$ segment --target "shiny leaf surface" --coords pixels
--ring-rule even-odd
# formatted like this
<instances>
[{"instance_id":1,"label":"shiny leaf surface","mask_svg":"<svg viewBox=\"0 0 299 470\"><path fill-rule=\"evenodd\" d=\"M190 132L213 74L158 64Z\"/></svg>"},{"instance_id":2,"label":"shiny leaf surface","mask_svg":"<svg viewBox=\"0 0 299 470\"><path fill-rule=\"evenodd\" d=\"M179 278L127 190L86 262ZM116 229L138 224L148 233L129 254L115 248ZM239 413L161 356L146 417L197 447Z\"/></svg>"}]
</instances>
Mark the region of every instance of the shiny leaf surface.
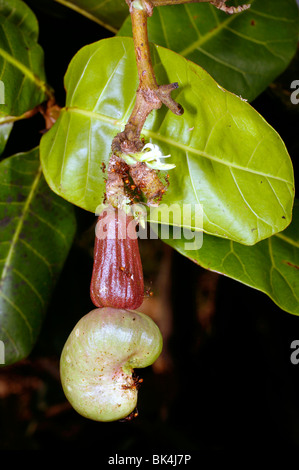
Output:
<instances>
[{"instance_id":1,"label":"shiny leaf surface","mask_svg":"<svg viewBox=\"0 0 299 470\"><path fill-rule=\"evenodd\" d=\"M5 365L13 363L27 356L30 352L36 341L54 285L66 258L73 239L75 228L75 220L72 206L54 194L47 185L43 177L38 156L38 148L27 153L15 155L2 161L0 165L0 225L1 229L0 252L0 339L5 343Z\"/></svg>"},{"instance_id":2,"label":"shiny leaf surface","mask_svg":"<svg viewBox=\"0 0 299 470\"><path fill-rule=\"evenodd\" d=\"M191 250L187 249L192 241L192 233L181 233L180 238L163 240L170 245L180 253L207 269L218 272L265 293L282 309L290 313L299 315L299 201L295 200L294 213L291 225L284 231L258 243L250 247L204 234L202 247L198 250Z\"/></svg>"},{"instance_id":3,"label":"shiny leaf surface","mask_svg":"<svg viewBox=\"0 0 299 470\"><path fill-rule=\"evenodd\" d=\"M0 102L5 104L0 104L0 122L5 122L6 116L21 116L27 111L35 107L47 98L48 89L45 76L43 51L37 42L38 34L38 24L33 13L25 3L20 0L4 1L0 3L0 72L2 88L0 90L1 94L0 98L4 97Z\"/></svg>"},{"instance_id":4,"label":"shiny leaf surface","mask_svg":"<svg viewBox=\"0 0 299 470\"><path fill-rule=\"evenodd\" d=\"M175 116L164 107L151 115L146 123L143 133L146 139L158 145L164 155L171 154L170 162L176 165L170 176L170 186L162 201L168 205L174 204L194 206L199 203L203 206L203 230L208 233L231 239L246 244L252 244L284 229L290 221L294 195L293 169L288 153L280 137L252 107L235 95L224 90L202 68L171 51L153 45L152 54L159 83L176 82L180 84L176 99L185 109L183 116ZM123 127L131 113L138 83L132 39L117 37L100 41L81 49L72 60L65 77L65 86L67 90L66 106L52 129L41 138L41 159L44 173L49 186L57 193L71 202L94 213L98 205L102 203L105 189L105 182L101 164L108 161L112 139ZM188 222L191 228L202 228L195 225L194 217Z\"/></svg>"}]
</instances>

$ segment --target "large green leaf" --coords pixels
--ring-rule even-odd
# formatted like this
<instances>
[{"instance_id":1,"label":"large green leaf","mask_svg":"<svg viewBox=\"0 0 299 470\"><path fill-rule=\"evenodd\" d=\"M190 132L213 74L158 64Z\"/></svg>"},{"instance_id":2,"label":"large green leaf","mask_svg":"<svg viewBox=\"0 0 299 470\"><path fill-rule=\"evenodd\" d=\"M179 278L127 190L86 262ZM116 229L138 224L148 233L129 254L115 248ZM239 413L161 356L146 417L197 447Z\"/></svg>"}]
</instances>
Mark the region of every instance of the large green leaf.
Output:
<instances>
[{"instance_id":1,"label":"large green leaf","mask_svg":"<svg viewBox=\"0 0 299 470\"><path fill-rule=\"evenodd\" d=\"M38 40L39 28L37 19L35 15L31 9L21 0L0 0L0 14L8 20L22 31L25 35L36 41Z\"/></svg>"},{"instance_id":2,"label":"large green leaf","mask_svg":"<svg viewBox=\"0 0 299 470\"><path fill-rule=\"evenodd\" d=\"M164 155L171 153L171 162L176 164L176 168L171 171L170 186L162 201L166 204L176 204L203 205L203 227L205 232L248 244L252 244L285 228L290 222L294 193L293 171L290 159L283 142L278 135L252 107L235 95L224 90L203 69L173 52L153 45L152 52L155 71L160 83L177 82L181 85L176 99L184 106L185 112L181 117L175 116L164 107L150 116L144 129L145 137L160 146ZM138 84L133 43L132 39L114 37L85 47L78 52L70 64L65 79L67 94L66 106L51 130L41 138L41 160L46 179L53 191L82 208L94 212L103 199L105 184L101 164L108 161L112 139L124 126L132 109ZM194 217L190 222L190 227L202 228L195 225Z\"/></svg>"},{"instance_id":3,"label":"large green leaf","mask_svg":"<svg viewBox=\"0 0 299 470\"><path fill-rule=\"evenodd\" d=\"M118 30L129 13L128 7L125 0L53 0L53 1L61 4L77 12L98 23L114 33Z\"/></svg>"},{"instance_id":4,"label":"large green leaf","mask_svg":"<svg viewBox=\"0 0 299 470\"><path fill-rule=\"evenodd\" d=\"M15 155L2 161L0 165L0 224L1 230L0 253L0 339L5 345L5 365L13 363L27 356L35 344L54 285L64 263L72 242L76 225L74 216L73 207L53 193L47 185L43 177L38 156L38 148L27 153Z\"/></svg>"},{"instance_id":5,"label":"large green leaf","mask_svg":"<svg viewBox=\"0 0 299 470\"><path fill-rule=\"evenodd\" d=\"M3 0L0 4L0 58L1 96L4 94L4 104L0 104L0 122L5 122L8 116L21 116L28 110L32 109L46 99L49 93L45 79L43 51L37 42L38 34L38 24L33 13L27 5L20 0L12 0L14 1Z\"/></svg>"},{"instance_id":6,"label":"large green leaf","mask_svg":"<svg viewBox=\"0 0 299 470\"><path fill-rule=\"evenodd\" d=\"M293 314L299 314L299 199L294 206L294 213L291 225L284 231L258 243L250 247L226 240L203 234L202 248L195 250L188 249L194 238L194 234L186 232L176 233L177 239L167 238L162 239L183 255L189 258L204 268L221 273L265 293L282 309Z\"/></svg>"},{"instance_id":7,"label":"large green leaf","mask_svg":"<svg viewBox=\"0 0 299 470\"><path fill-rule=\"evenodd\" d=\"M298 7L295 0L252 0L250 9L235 15L228 15L209 4L191 4L159 7L154 9L154 13L148 22L149 40L156 44L169 48L200 65L211 74L216 81L225 88L251 101L263 91L273 79L283 72L296 52L298 37ZM117 34L121 36L132 35L131 20L129 16Z\"/></svg>"}]
</instances>

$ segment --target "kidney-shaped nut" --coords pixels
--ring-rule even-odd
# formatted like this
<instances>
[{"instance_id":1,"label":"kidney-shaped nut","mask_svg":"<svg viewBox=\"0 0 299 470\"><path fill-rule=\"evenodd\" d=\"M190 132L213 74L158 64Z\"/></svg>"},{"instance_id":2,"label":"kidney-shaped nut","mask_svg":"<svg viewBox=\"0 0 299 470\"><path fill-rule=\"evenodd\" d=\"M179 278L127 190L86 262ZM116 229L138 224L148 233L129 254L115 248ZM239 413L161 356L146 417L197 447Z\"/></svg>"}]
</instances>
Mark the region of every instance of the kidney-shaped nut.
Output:
<instances>
[{"instance_id":1,"label":"kidney-shaped nut","mask_svg":"<svg viewBox=\"0 0 299 470\"><path fill-rule=\"evenodd\" d=\"M67 399L76 411L84 417L97 421L113 421L125 418L135 410L137 403L138 386L136 387L133 373L135 368L143 368L152 364L160 355L163 342L159 328L151 318L144 314L134 311L106 307L93 310L79 320L67 339L62 352L60 362L60 371L62 386Z\"/></svg>"}]
</instances>

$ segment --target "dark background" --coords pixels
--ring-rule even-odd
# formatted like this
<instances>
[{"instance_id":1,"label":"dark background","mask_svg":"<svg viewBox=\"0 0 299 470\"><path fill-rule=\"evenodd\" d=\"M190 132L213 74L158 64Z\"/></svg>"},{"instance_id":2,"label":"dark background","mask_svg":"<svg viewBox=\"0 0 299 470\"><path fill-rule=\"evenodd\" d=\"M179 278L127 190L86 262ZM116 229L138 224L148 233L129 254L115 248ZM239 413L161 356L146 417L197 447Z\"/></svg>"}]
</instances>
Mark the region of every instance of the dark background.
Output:
<instances>
[{"instance_id":1,"label":"dark background","mask_svg":"<svg viewBox=\"0 0 299 470\"><path fill-rule=\"evenodd\" d=\"M299 367L290 362L291 342L299 338L299 319L281 310L265 295L223 276L203 270L159 241L140 241L140 247L144 270L145 283L154 295L145 300L145 309L159 325L165 338L164 352L153 367L139 371L145 381L139 393L138 405L139 417L129 422L96 423L79 416L65 400L59 379L59 356L65 340L77 321L93 308L89 296L89 286L91 274L94 215L76 208L78 227L77 236L57 285L39 340L29 358L16 365L2 369L0 373L0 450L97 449L108 454L168 452L205 451L212 455L222 450L244 449L251 452L258 449L281 450L299 448ZM40 24L40 41L45 53L45 64L48 81L55 90L58 104L64 105L63 76L72 57L83 46L112 34L79 15L52 2L47 13L39 8L39 1L26 1L34 9ZM298 143L299 107L290 104L288 93L291 81L299 78L298 59L294 59L288 70L252 104L280 134L285 142L293 162L296 176L298 172ZM15 124L4 156L29 149L38 144L44 125L42 117L39 115Z\"/></svg>"}]
</instances>

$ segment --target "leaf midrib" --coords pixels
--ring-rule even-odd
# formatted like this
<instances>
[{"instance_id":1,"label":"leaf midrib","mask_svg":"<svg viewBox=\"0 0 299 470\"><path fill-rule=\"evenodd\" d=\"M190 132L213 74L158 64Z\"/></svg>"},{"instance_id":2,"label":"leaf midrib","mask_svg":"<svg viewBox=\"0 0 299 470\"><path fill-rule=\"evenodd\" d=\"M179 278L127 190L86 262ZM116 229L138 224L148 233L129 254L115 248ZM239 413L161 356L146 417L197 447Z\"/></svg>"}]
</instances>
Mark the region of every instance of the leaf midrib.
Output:
<instances>
[{"instance_id":1,"label":"leaf midrib","mask_svg":"<svg viewBox=\"0 0 299 470\"><path fill-rule=\"evenodd\" d=\"M32 185L29 193L23 207L22 214L20 217L14 233L5 263L3 269L0 281L0 286L5 278L11 262L15 249L15 247L19 239L24 223L26 217L33 199L37 190L38 185L42 174L42 169L40 165L37 172L37 173Z\"/></svg>"},{"instance_id":2,"label":"leaf midrib","mask_svg":"<svg viewBox=\"0 0 299 470\"><path fill-rule=\"evenodd\" d=\"M279 238L285 242L293 246L298 249L299 249L299 241L297 241L291 238L284 234L282 233L284 232L280 232L273 235L278 238Z\"/></svg>"},{"instance_id":3,"label":"leaf midrib","mask_svg":"<svg viewBox=\"0 0 299 470\"><path fill-rule=\"evenodd\" d=\"M88 11L81 8L77 5L74 4L69 1L65 0L53 0L60 4L71 9L77 13L78 13L95 22L107 29L116 34L118 30L118 29L101 20L97 17Z\"/></svg>"},{"instance_id":4,"label":"leaf midrib","mask_svg":"<svg viewBox=\"0 0 299 470\"><path fill-rule=\"evenodd\" d=\"M235 14L229 16L212 29L206 34L201 36L194 42L184 49L177 53L185 57L186 57L197 49L198 49L204 44L209 41L216 36L231 23L239 16L239 14ZM290 22L291 20L271 16L271 17L271 19L276 20L286 21ZM250 38L247 39L265 45L263 42L254 40ZM254 13L260 13L250 8L249 11L252 11ZM252 6L256 0L251 0L251 4ZM185 5L186 10L189 5ZM210 8L214 8L214 7L210 5ZM264 15L269 18L270 16ZM166 40L166 34L165 37Z\"/></svg>"},{"instance_id":5,"label":"leaf midrib","mask_svg":"<svg viewBox=\"0 0 299 470\"><path fill-rule=\"evenodd\" d=\"M35 74L22 63L19 61L14 57L5 51L4 49L0 48L0 56L1 56L8 62L23 73L26 77L34 83L35 83L38 88L43 91L46 95L50 96L50 92L46 83L38 78Z\"/></svg>"},{"instance_id":6,"label":"leaf midrib","mask_svg":"<svg viewBox=\"0 0 299 470\"><path fill-rule=\"evenodd\" d=\"M169 137L163 136L153 131L144 128L142 132L145 136L173 146L182 150L186 152L191 152L196 155L226 166L232 168L239 170L244 171L268 178L283 182L284 184L292 185L293 183L277 176L254 170L231 163L225 162L218 158L210 155L205 152L185 145ZM61 112L68 112L75 113L104 122L108 123L121 130L124 125L123 121L91 111L89 111L74 107L66 107L62 108Z\"/></svg>"},{"instance_id":7,"label":"leaf midrib","mask_svg":"<svg viewBox=\"0 0 299 470\"><path fill-rule=\"evenodd\" d=\"M220 23L215 27L211 29L208 33L200 37L189 46L186 48L177 53L185 57L190 54L196 49L202 45L203 44L207 42L220 32L223 29L235 19L235 15L232 15L227 17L224 21Z\"/></svg>"}]
</instances>

